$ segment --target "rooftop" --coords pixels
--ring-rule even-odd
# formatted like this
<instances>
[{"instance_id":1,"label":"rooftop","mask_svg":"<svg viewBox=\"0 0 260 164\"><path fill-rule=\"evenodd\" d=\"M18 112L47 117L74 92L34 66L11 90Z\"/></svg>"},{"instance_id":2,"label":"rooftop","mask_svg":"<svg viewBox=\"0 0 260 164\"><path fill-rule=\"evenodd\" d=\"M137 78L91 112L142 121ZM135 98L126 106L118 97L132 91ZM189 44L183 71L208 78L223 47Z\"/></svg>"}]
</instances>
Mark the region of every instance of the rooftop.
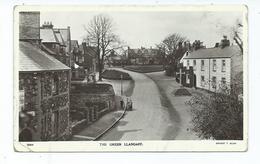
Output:
<instances>
[{"instance_id":1,"label":"rooftop","mask_svg":"<svg viewBox=\"0 0 260 164\"><path fill-rule=\"evenodd\" d=\"M45 28L47 29L40 29L40 38L42 39L42 43L58 43L58 41L54 33L53 29L49 29Z\"/></svg>"},{"instance_id":2,"label":"rooftop","mask_svg":"<svg viewBox=\"0 0 260 164\"><path fill-rule=\"evenodd\" d=\"M184 59L192 59L209 58L229 58L236 54L239 54L240 52L239 47L235 45L231 46L229 46L224 48L218 47L211 48L199 49L195 51L190 52L187 56L184 57Z\"/></svg>"},{"instance_id":3,"label":"rooftop","mask_svg":"<svg viewBox=\"0 0 260 164\"><path fill-rule=\"evenodd\" d=\"M45 53L45 52L38 48L27 42L20 41L19 44L19 71L22 72L30 72L45 71L64 70L68 70L71 69L53 57Z\"/></svg>"}]
</instances>

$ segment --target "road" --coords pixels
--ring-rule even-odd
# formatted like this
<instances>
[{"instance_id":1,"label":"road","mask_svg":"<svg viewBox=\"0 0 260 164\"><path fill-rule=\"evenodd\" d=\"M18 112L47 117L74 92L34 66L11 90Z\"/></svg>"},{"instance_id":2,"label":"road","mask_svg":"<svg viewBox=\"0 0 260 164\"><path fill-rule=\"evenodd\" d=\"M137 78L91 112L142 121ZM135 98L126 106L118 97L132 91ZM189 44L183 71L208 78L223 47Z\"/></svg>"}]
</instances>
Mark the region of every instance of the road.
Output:
<instances>
[{"instance_id":1,"label":"road","mask_svg":"<svg viewBox=\"0 0 260 164\"><path fill-rule=\"evenodd\" d=\"M179 124L170 119L170 115L169 115L167 107L163 106L161 102L162 97L160 93L156 84L148 77L144 74L128 71L118 68L121 72L122 71L129 73L135 82L135 85L132 96L133 106L133 111L128 111L124 117L120 120L116 127L112 129L99 140L108 140L112 141L125 140L156 140L173 139L175 134L169 134L168 130L171 129L171 133L177 133L178 130L177 125ZM170 135L172 135L173 138L169 138Z\"/></svg>"}]
</instances>

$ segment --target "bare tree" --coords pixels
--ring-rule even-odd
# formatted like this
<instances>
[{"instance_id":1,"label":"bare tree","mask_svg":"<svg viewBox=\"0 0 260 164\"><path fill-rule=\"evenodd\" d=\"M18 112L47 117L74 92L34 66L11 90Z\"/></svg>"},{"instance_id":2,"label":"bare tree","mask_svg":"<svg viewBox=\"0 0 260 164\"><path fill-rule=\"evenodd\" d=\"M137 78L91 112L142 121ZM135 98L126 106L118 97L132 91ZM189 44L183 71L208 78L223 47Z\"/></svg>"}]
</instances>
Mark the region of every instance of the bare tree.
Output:
<instances>
[{"instance_id":1,"label":"bare tree","mask_svg":"<svg viewBox=\"0 0 260 164\"><path fill-rule=\"evenodd\" d=\"M171 34L164 39L161 44L161 47L163 47L167 56L170 57L170 60L174 60L170 62L172 62L177 59L179 56L178 51L179 53L179 51L182 47L182 43L183 43L188 40L187 39L186 37L179 35L181 34L173 33L175 34Z\"/></svg>"},{"instance_id":2,"label":"bare tree","mask_svg":"<svg viewBox=\"0 0 260 164\"><path fill-rule=\"evenodd\" d=\"M159 56L162 64L163 64L163 68L165 69L166 61L166 48L165 44L161 43L159 44L156 45L156 46L158 49Z\"/></svg>"},{"instance_id":3,"label":"bare tree","mask_svg":"<svg viewBox=\"0 0 260 164\"><path fill-rule=\"evenodd\" d=\"M239 47L241 52L242 55L243 53L243 41L241 35L242 37L242 30L243 26L240 20L238 19L237 18L236 25L232 28L233 38L235 42Z\"/></svg>"},{"instance_id":4,"label":"bare tree","mask_svg":"<svg viewBox=\"0 0 260 164\"><path fill-rule=\"evenodd\" d=\"M101 15L94 16L93 18L88 25L89 26L84 26L84 28L87 33L86 39L89 43L97 48L96 54L98 62L99 79L100 81L102 80L102 76L101 76L104 66L104 60L106 55L107 55L113 50L121 48L121 41L120 41L118 36L114 33L114 25L112 19L109 17L101 14Z\"/></svg>"}]
</instances>

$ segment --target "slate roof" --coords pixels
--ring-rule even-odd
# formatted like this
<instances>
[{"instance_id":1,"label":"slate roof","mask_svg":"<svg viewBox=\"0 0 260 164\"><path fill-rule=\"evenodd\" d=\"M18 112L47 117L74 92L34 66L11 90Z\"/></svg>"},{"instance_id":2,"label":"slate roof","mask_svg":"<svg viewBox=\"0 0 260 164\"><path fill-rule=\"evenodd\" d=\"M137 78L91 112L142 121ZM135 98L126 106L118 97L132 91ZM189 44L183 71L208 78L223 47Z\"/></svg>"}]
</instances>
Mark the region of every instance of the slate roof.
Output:
<instances>
[{"instance_id":1,"label":"slate roof","mask_svg":"<svg viewBox=\"0 0 260 164\"><path fill-rule=\"evenodd\" d=\"M184 58L185 59L197 59L206 58L204 59L213 58L229 58L236 54L239 54L240 52L239 47L235 45L231 46L229 46L224 48L218 47L201 49L194 51L190 52L187 57L186 55Z\"/></svg>"},{"instance_id":2,"label":"slate roof","mask_svg":"<svg viewBox=\"0 0 260 164\"><path fill-rule=\"evenodd\" d=\"M64 70L68 70L71 69L53 57L45 53L45 52L38 48L27 42L20 41L19 46L19 71L22 72L30 72L47 71Z\"/></svg>"},{"instance_id":3,"label":"slate roof","mask_svg":"<svg viewBox=\"0 0 260 164\"><path fill-rule=\"evenodd\" d=\"M59 43L61 44L59 45L65 45L64 39L63 38L60 32L59 31L55 31L55 34Z\"/></svg>"},{"instance_id":4,"label":"slate roof","mask_svg":"<svg viewBox=\"0 0 260 164\"><path fill-rule=\"evenodd\" d=\"M57 37L55 35L53 29L40 29L40 39L42 39L42 43L58 43Z\"/></svg>"},{"instance_id":5,"label":"slate roof","mask_svg":"<svg viewBox=\"0 0 260 164\"><path fill-rule=\"evenodd\" d=\"M58 29L60 32L65 42L66 41L68 40L68 29Z\"/></svg>"}]
</instances>

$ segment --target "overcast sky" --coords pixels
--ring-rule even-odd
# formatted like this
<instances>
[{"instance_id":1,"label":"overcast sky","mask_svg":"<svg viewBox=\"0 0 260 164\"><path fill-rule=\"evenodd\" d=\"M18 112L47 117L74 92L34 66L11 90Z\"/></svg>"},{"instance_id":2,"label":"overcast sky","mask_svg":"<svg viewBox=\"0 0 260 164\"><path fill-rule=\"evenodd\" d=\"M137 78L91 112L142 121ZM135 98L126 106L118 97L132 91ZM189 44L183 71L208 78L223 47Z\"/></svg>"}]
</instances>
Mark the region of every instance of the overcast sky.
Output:
<instances>
[{"instance_id":1,"label":"overcast sky","mask_svg":"<svg viewBox=\"0 0 260 164\"><path fill-rule=\"evenodd\" d=\"M83 26L88 24L94 15L103 14L109 15L115 24L115 31L120 37L123 40L132 48L138 48L143 46L148 48L152 46L153 47L161 41L168 35L172 33L178 33L188 38L192 42L195 40L202 40L207 47L213 47L217 41L218 43L224 34L225 35L230 36L230 28L235 25L235 23L238 18L242 18L242 14L238 12L156 12L152 11L140 12L113 12L108 12L104 13L98 12L41 12L41 25L46 21L51 21L54 27L65 27L70 26L72 39L78 40L80 44L85 34Z\"/></svg>"}]
</instances>

